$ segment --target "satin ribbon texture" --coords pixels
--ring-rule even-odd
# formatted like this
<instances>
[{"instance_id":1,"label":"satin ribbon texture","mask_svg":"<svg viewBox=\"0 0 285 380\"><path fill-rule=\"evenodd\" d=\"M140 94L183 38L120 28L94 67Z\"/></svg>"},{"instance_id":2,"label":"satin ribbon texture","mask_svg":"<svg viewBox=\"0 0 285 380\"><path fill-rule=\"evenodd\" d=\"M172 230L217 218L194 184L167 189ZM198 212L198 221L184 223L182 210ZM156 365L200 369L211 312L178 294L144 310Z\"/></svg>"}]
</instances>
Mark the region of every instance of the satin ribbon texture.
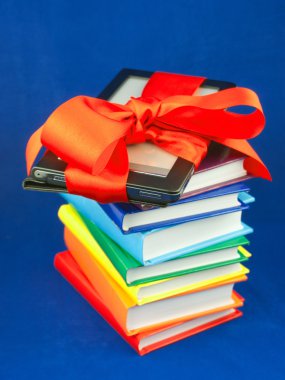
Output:
<instances>
[{"instance_id":1,"label":"satin ribbon texture","mask_svg":"<svg viewBox=\"0 0 285 380\"><path fill-rule=\"evenodd\" d=\"M154 73L145 87L141 97L131 99L124 105L112 103L101 99L84 96L77 96L60 105L50 116L42 127L32 135L27 145L26 156L28 174L42 146L51 151L68 164L65 172L67 188L70 193L81 195L103 203L114 202L128 202L126 186L129 169L127 145L149 141L171 153L194 163L197 169L206 152L210 141L215 141L240 152L246 156L244 167L250 175L270 179L270 173L257 154L246 140L256 136L263 130L265 122L263 111L257 95L250 89L236 87L205 96L193 96L194 91L204 82L205 78L164 73ZM249 106L252 112L245 114L235 112L235 106Z\"/></svg>"}]
</instances>

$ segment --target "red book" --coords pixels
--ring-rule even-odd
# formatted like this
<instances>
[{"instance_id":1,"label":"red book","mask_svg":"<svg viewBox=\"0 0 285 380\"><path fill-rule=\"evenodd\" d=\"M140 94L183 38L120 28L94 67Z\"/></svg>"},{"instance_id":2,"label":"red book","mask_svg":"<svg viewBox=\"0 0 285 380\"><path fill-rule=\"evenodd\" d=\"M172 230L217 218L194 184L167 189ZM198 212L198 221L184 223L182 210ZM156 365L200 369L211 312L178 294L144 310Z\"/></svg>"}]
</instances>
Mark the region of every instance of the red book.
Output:
<instances>
[{"instance_id":1,"label":"red book","mask_svg":"<svg viewBox=\"0 0 285 380\"><path fill-rule=\"evenodd\" d=\"M240 311L234 308L214 313L187 321L180 323L175 323L166 327L153 330L131 336L127 336L122 328L113 316L109 309L105 306L101 298L80 269L69 252L58 253L55 257L54 264L56 268L61 274L93 307L129 344L132 347L141 355L147 354L152 351L216 326L236 318L242 315ZM242 302L243 298L236 294Z\"/></svg>"}]
</instances>

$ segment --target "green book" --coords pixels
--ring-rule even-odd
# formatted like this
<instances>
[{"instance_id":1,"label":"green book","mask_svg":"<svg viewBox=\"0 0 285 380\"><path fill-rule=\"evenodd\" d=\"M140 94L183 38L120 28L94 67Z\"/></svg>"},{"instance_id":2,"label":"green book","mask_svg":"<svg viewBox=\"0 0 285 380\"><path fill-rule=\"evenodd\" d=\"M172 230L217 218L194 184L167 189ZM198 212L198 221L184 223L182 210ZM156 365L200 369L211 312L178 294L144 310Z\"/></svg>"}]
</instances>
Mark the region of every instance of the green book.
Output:
<instances>
[{"instance_id":1,"label":"green book","mask_svg":"<svg viewBox=\"0 0 285 380\"><path fill-rule=\"evenodd\" d=\"M178 258L154 265L144 266L113 241L92 222L80 214L81 217L96 241L106 254L114 266L123 278L128 286L131 286L158 280L189 274L195 272L214 268L222 266L246 261L252 255L241 245L249 245L248 239L243 236L210 246L182 256Z\"/></svg>"}]
</instances>

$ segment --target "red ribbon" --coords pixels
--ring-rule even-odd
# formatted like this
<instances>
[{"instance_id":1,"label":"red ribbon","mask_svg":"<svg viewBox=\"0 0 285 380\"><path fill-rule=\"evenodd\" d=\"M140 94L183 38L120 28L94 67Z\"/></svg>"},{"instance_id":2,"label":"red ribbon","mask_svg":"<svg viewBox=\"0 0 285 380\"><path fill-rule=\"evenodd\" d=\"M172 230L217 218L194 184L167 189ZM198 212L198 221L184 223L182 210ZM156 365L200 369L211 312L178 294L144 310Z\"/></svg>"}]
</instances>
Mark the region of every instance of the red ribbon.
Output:
<instances>
[{"instance_id":1,"label":"red ribbon","mask_svg":"<svg viewBox=\"0 0 285 380\"><path fill-rule=\"evenodd\" d=\"M211 140L215 141L237 150L247 156L243 165L249 174L267 179L271 178L269 172L254 150L246 140L257 136L264 128L265 120L258 96L251 90L244 88L233 88L204 96L193 96L194 91L203 83L205 78L163 73L155 73L148 82L140 98L133 98L125 105L115 104L101 99L84 96L78 96L69 100L58 107L47 120L45 124L32 135L27 145L26 157L28 174L40 149L44 146L68 163L65 173L68 192L88 197L101 202L127 201L126 186L129 168L126 145L148 140L171 153L193 162L197 168L207 152L207 148ZM253 107L253 112L245 115L234 112L228 109L239 105Z\"/></svg>"}]
</instances>

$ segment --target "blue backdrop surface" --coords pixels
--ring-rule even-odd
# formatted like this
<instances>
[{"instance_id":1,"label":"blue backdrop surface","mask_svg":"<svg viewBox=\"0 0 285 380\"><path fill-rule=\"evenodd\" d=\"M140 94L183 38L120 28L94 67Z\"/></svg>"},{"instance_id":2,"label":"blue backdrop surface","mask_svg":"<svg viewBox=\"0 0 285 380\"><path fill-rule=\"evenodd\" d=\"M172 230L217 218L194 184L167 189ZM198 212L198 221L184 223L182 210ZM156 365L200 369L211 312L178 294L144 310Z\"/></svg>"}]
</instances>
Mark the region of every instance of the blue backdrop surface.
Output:
<instances>
[{"instance_id":1,"label":"blue backdrop surface","mask_svg":"<svg viewBox=\"0 0 285 380\"><path fill-rule=\"evenodd\" d=\"M27 2L2 0L0 4L0 132L1 202L0 225L1 236L0 295L0 379L141 379L145 378L234 379L246 378L275 379L284 378L284 326L285 322L284 245L285 224L284 219L284 146L285 140L284 117L284 24L285 10L284 1L181 1L119 1L121 2L33 0ZM142 358L136 355L125 343L58 274L53 268L53 257L56 252L63 250L62 227L55 216L61 200L55 195L21 191L21 182L25 174L24 151L29 134L42 124L53 109L62 102L77 94L96 95L122 67L184 73L228 80L256 90L260 96L267 118L267 126L263 134L252 143L272 171L273 183L256 180L251 182L252 192L257 201L245 215L244 220L256 229L251 239L252 258L249 265L251 270L249 281L239 286L239 291L247 298L243 318L173 345Z\"/></svg>"}]
</instances>

